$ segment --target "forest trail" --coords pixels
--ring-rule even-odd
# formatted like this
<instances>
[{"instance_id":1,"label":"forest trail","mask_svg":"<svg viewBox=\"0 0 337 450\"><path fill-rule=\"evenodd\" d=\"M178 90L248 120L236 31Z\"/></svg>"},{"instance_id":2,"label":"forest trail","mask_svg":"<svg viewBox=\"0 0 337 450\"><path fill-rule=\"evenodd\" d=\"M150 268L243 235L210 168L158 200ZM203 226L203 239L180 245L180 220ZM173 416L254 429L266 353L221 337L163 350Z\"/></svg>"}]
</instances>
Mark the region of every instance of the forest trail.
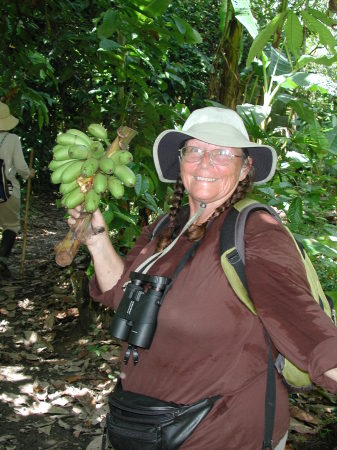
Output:
<instances>
[{"instance_id":1,"label":"forest trail","mask_svg":"<svg viewBox=\"0 0 337 450\"><path fill-rule=\"evenodd\" d=\"M71 274L83 274L91 260L85 250L81 248L72 265L65 268L59 267L55 262L54 246L63 238L67 231L64 209L55 207L56 194L38 194L31 197L28 225L26 256L23 276L20 275L20 268L22 245L22 233L18 238L10 264L14 277L8 281L0 281L0 395L0 417L1 421L0 450L70 450L74 449L99 450L107 407L107 397L115 382L118 371L119 346L110 337L108 324L111 316L105 312L101 321L94 318L105 310L98 306L92 310L76 298ZM298 394L291 397L291 422L287 450L337 450L337 397L321 391L314 391L308 394Z\"/></svg>"},{"instance_id":2,"label":"forest trail","mask_svg":"<svg viewBox=\"0 0 337 450\"><path fill-rule=\"evenodd\" d=\"M88 447L92 450L99 449L105 415L107 411L107 395L113 386L115 367L118 358L118 347L112 344L107 327L88 325L88 329L84 329L84 323L79 321L79 308L70 279L70 272L84 272L90 259L84 249L80 251L71 267L65 268L57 266L53 248L66 234L67 226L64 216L66 210L57 208L52 194L46 195L31 195L27 235L26 258L23 277L20 273L22 242L23 234L19 236L10 261L10 266L13 276L11 280L0 282L0 365L0 417L1 421L0 450L84 449Z\"/></svg>"}]
</instances>

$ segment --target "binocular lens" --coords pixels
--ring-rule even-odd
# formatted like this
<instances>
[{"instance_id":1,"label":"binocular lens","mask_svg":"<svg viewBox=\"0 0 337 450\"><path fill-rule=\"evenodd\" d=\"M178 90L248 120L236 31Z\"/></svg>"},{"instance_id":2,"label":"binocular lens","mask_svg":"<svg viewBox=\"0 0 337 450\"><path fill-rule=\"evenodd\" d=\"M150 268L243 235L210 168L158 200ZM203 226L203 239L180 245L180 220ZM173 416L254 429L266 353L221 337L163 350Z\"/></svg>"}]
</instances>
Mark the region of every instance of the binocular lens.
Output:
<instances>
[{"instance_id":1,"label":"binocular lens","mask_svg":"<svg viewBox=\"0 0 337 450\"><path fill-rule=\"evenodd\" d=\"M164 277L147 275L142 273L132 272L130 277L131 281L127 286L124 294L111 325L111 332L112 336L125 341L136 347L149 348L151 344L156 329L158 312L164 297L167 291L167 286L171 283L171 279Z\"/></svg>"}]
</instances>

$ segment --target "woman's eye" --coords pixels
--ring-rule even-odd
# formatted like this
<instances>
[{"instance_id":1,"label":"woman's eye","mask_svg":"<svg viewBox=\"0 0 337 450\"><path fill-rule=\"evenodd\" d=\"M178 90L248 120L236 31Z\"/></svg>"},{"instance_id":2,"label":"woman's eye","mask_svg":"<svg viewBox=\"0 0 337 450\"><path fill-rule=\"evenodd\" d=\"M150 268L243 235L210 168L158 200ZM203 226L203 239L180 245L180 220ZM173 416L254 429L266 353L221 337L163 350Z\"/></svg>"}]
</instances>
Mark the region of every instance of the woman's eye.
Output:
<instances>
[{"instance_id":1,"label":"woman's eye","mask_svg":"<svg viewBox=\"0 0 337 450\"><path fill-rule=\"evenodd\" d=\"M188 151L190 153L201 153L201 150L200 149L196 147L191 147L193 148L189 148Z\"/></svg>"}]
</instances>

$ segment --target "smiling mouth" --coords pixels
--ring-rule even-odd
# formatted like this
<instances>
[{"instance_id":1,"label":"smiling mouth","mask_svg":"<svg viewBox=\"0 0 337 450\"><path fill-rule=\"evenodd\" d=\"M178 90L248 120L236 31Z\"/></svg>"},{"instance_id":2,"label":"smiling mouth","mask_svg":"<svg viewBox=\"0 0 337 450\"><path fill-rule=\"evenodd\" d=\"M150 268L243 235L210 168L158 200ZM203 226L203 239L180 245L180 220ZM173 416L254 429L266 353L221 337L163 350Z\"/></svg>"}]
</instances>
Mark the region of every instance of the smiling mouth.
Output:
<instances>
[{"instance_id":1,"label":"smiling mouth","mask_svg":"<svg viewBox=\"0 0 337 450\"><path fill-rule=\"evenodd\" d=\"M218 179L216 178L209 178L198 176L193 177L198 181L210 182L214 182Z\"/></svg>"}]
</instances>

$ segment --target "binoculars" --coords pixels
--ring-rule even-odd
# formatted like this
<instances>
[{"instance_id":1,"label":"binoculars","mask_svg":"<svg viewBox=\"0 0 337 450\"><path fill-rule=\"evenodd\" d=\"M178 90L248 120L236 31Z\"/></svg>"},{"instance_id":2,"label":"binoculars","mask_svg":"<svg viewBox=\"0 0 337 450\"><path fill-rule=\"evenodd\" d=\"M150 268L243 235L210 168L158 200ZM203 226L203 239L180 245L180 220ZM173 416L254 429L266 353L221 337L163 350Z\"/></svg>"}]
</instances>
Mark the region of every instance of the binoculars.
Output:
<instances>
[{"instance_id":1,"label":"binoculars","mask_svg":"<svg viewBox=\"0 0 337 450\"><path fill-rule=\"evenodd\" d=\"M130 277L130 281L127 286L120 304L114 316L111 327L111 335L128 343L130 345L147 349L150 348L156 328L158 312L164 297L171 283L171 279L160 276L152 276L137 272L131 272Z\"/></svg>"}]
</instances>

